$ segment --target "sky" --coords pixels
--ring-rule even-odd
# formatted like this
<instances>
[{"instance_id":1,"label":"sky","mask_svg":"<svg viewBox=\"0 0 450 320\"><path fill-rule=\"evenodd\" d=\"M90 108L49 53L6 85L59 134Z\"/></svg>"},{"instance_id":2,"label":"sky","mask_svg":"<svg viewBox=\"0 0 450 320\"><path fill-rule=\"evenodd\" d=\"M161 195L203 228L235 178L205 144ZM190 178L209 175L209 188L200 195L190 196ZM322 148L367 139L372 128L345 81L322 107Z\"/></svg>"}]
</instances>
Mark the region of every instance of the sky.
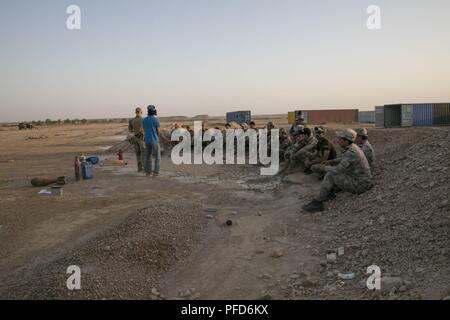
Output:
<instances>
[{"instance_id":1,"label":"sky","mask_svg":"<svg viewBox=\"0 0 450 320\"><path fill-rule=\"evenodd\" d=\"M160 116L209 114L224 115L226 111L250 110L255 114L278 114L297 109L320 109L357 108L361 110L373 110L374 106L392 103L450 102L450 1L445 0L146 0L0 0L0 122L77 118L102 118L131 117L137 106L156 105ZM68 30L66 8L73 3L81 8L81 30ZM381 30L368 30L366 23L369 16L366 11L370 4L381 8Z\"/></svg>"}]
</instances>

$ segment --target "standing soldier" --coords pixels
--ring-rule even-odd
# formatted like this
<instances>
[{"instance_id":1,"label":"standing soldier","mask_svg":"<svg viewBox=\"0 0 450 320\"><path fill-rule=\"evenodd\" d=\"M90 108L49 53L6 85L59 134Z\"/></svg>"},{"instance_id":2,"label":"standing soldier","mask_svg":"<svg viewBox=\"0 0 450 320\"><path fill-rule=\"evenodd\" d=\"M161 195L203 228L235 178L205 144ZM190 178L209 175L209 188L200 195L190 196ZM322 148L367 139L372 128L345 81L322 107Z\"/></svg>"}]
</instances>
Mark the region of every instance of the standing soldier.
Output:
<instances>
[{"instance_id":1,"label":"standing soldier","mask_svg":"<svg viewBox=\"0 0 450 320\"><path fill-rule=\"evenodd\" d=\"M357 134L357 139L356 137L355 143L361 148L365 155L368 161L369 165L370 166L372 175L373 175L373 170L375 158L375 155L374 150L371 144L369 143L368 138L368 133L366 128L359 128L355 130Z\"/></svg>"},{"instance_id":2,"label":"standing soldier","mask_svg":"<svg viewBox=\"0 0 450 320\"><path fill-rule=\"evenodd\" d=\"M137 162L138 172L142 172L144 169L144 155L145 151L144 134L143 126L142 109L138 107L135 111L136 116L132 119L129 122L128 130L132 136L129 140L134 147L136 155Z\"/></svg>"},{"instance_id":3,"label":"standing soldier","mask_svg":"<svg viewBox=\"0 0 450 320\"><path fill-rule=\"evenodd\" d=\"M319 194L308 204L303 206L303 210L307 212L315 212L324 210L323 203L325 201L335 199L335 191L344 191L356 194L361 194L372 188L373 183L369 165L367 160L363 152L354 142L357 135L355 131L350 129L342 129L336 133L339 138L338 142L344 151L341 159L330 160L324 163L329 164L339 163L335 166L325 166L325 170L326 174L324 179L321 184Z\"/></svg>"}]
</instances>

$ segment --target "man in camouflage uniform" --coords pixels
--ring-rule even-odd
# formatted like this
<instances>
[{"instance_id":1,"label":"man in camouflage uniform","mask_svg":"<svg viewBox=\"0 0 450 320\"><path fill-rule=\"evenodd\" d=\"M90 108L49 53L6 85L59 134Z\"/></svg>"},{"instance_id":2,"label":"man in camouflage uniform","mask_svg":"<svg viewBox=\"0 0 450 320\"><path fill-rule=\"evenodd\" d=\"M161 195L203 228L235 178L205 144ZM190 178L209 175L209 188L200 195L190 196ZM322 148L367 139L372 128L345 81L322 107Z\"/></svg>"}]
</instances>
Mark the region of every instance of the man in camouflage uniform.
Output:
<instances>
[{"instance_id":1,"label":"man in camouflage uniform","mask_svg":"<svg viewBox=\"0 0 450 320\"><path fill-rule=\"evenodd\" d=\"M290 146L292 142L289 136L284 128L281 128L279 132L279 149L280 155L279 153L280 161L284 161L284 157L285 153Z\"/></svg>"},{"instance_id":2,"label":"man in camouflage uniform","mask_svg":"<svg viewBox=\"0 0 450 320\"><path fill-rule=\"evenodd\" d=\"M316 170L317 166L318 165L325 161L332 160L336 159L336 154L337 156L336 149L334 143L325 137L326 130L322 127L315 127L314 131L317 141L316 149L311 153L309 158L305 162L305 167L307 174L315 172L320 174L320 170Z\"/></svg>"},{"instance_id":3,"label":"man in camouflage uniform","mask_svg":"<svg viewBox=\"0 0 450 320\"><path fill-rule=\"evenodd\" d=\"M145 150L144 135L144 130L142 124L143 119L142 116L142 109L138 107L135 111L136 116L129 121L128 129L130 133L130 137L129 141L134 147L136 155L138 170L138 172L142 172L144 169L144 154Z\"/></svg>"},{"instance_id":4,"label":"man in camouflage uniform","mask_svg":"<svg viewBox=\"0 0 450 320\"><path fill-rule=\"evenodd\" d=\"M307 212L312 212L323 211L323 201L335 199L335 191L344 191L356 194L361 194L372 188L373 184L370 168L367 160L362 150L354 143L357 134L354 130L348 129L341 129L336 133L339 138L338 142L344 151L341 159L330 160L325 163L329 164L338 163L336 166L325 166L326 175L322 182L319 194L308 204L303 206L303 210Z\"/></svg>"},{"instance_id":5,"label":"man in camouflage uniform","mask_svg":"<svg viewBox=\"0 0 450 320\"><path fill-rule=\"evenodd\" d=\"M311 132L311 128L303 128L302 130L297 132L298 135L292 147L288 148L285 154L285 163L281 171L280 169L280 174L289 174L293 169L299 165L303 165L306 158L309 153L316 147L317 141Z\"/></svg>"},{"instance_id":6,"label":"man in camouflage uniform","mask_svg":"<svg viewBox=\"0 0 450 320\"><path fill-rule=\"evenodd\" d=\"M303 126L299 126L293 131L290 145L287 147L282 158L283 164L282 168L280 169L278 174L283 174L291 165L291 161L294 154L299 150L305 146L305 141L303 133Z\"/></svg>"},{"instance_id":7,"label":"man in camouflage uniform","mask_svg":"<svg viewBox=\"0 0 450 320\"><path fill-rule=\"evenodd\" d=\"M292 158L294 162L298 165L299 165L303 166L303 170L304 168L305 162L317 148L317 140L312 133L310 128L307 127L303 129L304 141L304 147L303 147L294 154Z\"/></svg>"},{"instance_id":8,"label":"man in camouflage uniform","mask_svg":"<svg viewBox=\"0 0 450 320\"><path fill-rule=\"evenodd\" d=\"M367 129L363 128L359 128L355 130L357 134L357 139L356 137L355 143L361 148L365 155L368 161L371 171L372 175L373 174L373 170L375 158L375 155L374 150L371 144L369 143L368 138L368 134Z\"/></svg>"}]
</instances>

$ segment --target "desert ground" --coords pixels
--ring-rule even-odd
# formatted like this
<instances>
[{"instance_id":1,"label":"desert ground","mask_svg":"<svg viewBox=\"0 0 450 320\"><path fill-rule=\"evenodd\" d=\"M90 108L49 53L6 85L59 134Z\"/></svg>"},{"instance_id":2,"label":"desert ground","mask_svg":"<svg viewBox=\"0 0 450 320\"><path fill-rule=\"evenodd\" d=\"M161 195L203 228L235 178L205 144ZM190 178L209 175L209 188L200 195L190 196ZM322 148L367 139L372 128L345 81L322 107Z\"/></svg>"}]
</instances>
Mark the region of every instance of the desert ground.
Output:
<instances>
[{"instance_id":1,"label":"desert ground","mask_svg":"<svg viewBox=\"0 0 450 320\"><path fill-rule=\"evenodd\" d=\"M257 165L173 165L168 152L163 155L160 177L147 177L136 172L135 156L125 140L127 124L102 124L56 125L21 131L13 127L0 128L0 298L9 299L448 299L450 292L450 142L449 127L382 129L369 128L370 139L376 151L375 187L361 196L339 193L337 199L327 203L325 212L312 214L302 213L301 206L310 200L321 184L317 177L300 173L273 177L261 176ZM73 158L79 154L98 155L102 161L95 167L93 180L74 181ZM37 194L42 189L31 186L30 179L39 176L67 176L62 196ZM382 274L382 290L368 290L366 283L369 265L380 266ZM67 268L70 264L81 267L81 290L67 290ZM113 163L119 148L126 148L126 165L120 166ZM276 126L289 127L285 118L273 118ZM210 126L223 125L224 118L207 121ZM329 125L328 135L335 140L333 125ZM258 126L270 119L256 118ZM162 121L163 127L170 127L173 121ZM335 260L329 256L341 247ZM343 279L353 272L354 277Z\"/></svg>"}]
</instances>

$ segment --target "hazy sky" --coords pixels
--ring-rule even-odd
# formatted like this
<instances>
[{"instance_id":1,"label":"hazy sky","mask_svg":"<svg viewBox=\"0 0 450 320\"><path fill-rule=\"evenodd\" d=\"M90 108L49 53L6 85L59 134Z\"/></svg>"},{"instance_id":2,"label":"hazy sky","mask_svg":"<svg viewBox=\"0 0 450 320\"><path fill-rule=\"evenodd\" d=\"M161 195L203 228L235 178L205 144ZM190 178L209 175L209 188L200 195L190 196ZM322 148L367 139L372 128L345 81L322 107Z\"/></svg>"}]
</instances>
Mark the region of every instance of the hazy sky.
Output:
<instances>
[{"instance_id":1,"label":"hazy sky","mask_svg":"<svg viewBox=\"0 0 450 320\"><path fill-rule=\"evenodd\" d=\"M376 105L400 102L450 102L450 0L444 0L219 0L161 0L155 1L119 0L0 0L0 122L38 119L93 118L124 117L131 116L135 107L156 104L161 116L206 114L221 115L228 111L248 109L257 114L280 113L299 108L348 108L371 109ZM71 3L81 7L81 30L67 30L66 25L66 9ZM368 30L366 9L371 3L381 7L381 31Z\"/></svg>"}]
</instances>

